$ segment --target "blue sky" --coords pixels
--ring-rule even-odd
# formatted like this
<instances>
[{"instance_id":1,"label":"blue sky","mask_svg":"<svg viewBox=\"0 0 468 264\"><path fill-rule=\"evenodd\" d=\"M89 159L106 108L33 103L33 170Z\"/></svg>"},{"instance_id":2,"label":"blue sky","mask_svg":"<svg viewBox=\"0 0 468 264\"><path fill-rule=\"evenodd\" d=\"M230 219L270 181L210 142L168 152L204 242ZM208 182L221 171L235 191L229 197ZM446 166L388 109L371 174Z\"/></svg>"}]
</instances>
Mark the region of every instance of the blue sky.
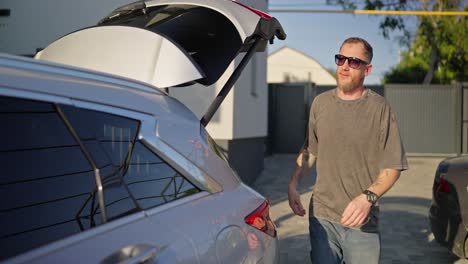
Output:
<instances>
[{"instance_id":1,"label":"blue sky","mask_svg":"<svg viewBox=\"0 0 468 264\"><path fill-rule=\"evenodd\" d=\"M366 79L365 84L380 84L385 72L389 70L399 62L399 52L404 50L395 38L388 40L383 37L379 29L379 23L381 16L324 13L277 13L269 11L270 14L278 19L282 25L287 35L287 39L283 41L275 40L274 44L269 46L268 52L270 53L284 46L288 46L298 50L312 57L326 68L335 68L333 56L338 52L341 44L346 37L358 36L367 40L373 47L374 52L373 67L373 71L370 76ZM341 10L341 7L326 6L325 1L312 1L308 2L304 0L295 1L279 0L269 0L269 9L316 9L320 10L329 9Z\"/></svg>"}]
</instances>

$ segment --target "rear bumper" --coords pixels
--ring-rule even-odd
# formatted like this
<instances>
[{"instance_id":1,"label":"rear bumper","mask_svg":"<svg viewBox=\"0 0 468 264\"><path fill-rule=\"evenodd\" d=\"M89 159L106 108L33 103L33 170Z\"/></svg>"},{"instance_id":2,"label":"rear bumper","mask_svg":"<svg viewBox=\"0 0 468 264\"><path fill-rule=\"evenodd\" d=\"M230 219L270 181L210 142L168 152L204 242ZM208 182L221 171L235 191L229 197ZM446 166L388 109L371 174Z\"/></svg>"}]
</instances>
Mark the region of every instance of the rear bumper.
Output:
<instances>
[{"instance_id":1,"label":"rear bumper","mask_svg":"<svg viewBox=\"0 0 468 264\"><path fill-rule=\"evenodd\" d=\"M467 235L467 231L463 224L461 220L460 214L452 212L446 209L443 209L437 206L431 205L429 212L429 220L431 229L437 242L443 246L449 249L452 253L461 258L466 258L465 249L465 242Z\"/></svg>"},{"instance_id":2,"label":"rear bumper","mask_svg":"<svg viewBox=\"0 0 468 264\"><path fill-rule=\"evenodd\" d=\"M271 239L269 244L266 250L265 251L265 256L263 259L263 263L267 263L278 264L280 263L279 252L279 241L278 237L273 238L275 239Z\"/></svg>"}]
</instances>

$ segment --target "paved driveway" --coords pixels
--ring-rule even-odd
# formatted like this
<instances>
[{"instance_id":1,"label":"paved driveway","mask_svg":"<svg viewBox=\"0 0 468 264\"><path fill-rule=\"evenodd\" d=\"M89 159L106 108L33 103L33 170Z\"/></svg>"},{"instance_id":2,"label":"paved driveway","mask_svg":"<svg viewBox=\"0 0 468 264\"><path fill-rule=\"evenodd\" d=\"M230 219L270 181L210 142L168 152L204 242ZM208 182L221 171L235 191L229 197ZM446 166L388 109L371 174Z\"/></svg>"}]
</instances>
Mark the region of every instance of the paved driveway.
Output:
<instances>
[{"instance_id":1,"label":"paved driveway","mask_svg":"<svg viewBox=\"0 0 468 264\"><path fill-rule=\"evenodd\" d=\"M381 226L380 224L382 246L381 259L380 263L385 264L415 263L468 264L468 260L461 260L452 255L444 248L438 245L429 229L429 225L427 215L431 200L431 190L435 169L442 158L408 158L410 170L403 173L400 179L388 193L380 199L381 209ZM270 199L272 207L270 213L278 228L280 239L280 247L281 263L311 263L308 256L310 248L308 238L308 224L307 217L299 217L292 214L287 201L287 183L294 164L295 155L274 155L265 159L265 169L252 187ZM304 177L300 187L301 197L304 205L308 206L315 175Z\"/></svg>"}]
</instances>

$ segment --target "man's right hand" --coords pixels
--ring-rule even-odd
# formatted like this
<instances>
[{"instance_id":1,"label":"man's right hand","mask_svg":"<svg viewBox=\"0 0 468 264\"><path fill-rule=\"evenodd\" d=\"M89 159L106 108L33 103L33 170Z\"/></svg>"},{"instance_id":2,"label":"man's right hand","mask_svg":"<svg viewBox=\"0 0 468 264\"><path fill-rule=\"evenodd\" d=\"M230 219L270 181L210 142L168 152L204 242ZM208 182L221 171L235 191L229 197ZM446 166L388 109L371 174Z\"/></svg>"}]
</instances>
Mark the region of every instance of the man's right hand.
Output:
<instances>
[{"instance_id":1,"label":"man's right hand","mask_svg":"<svg viewBox=\"0 0 468 264\"><path fill-rule=\"evenodd\" d=\"M304 216L306 213L305 209L304 209L300 198L300 194L297 192L296 188L292 186L288 186L288 196L289 204L291 208L294 213L295 214L299 216Z\"/></svg>"},{"instance_id":2,"label":"man's right hand","mask_svg":"<svg viewBox=\"0 0 468 264\"><path fill-rule=\"evenodd\" d=\"M289 204L292 210L296 215L300 216L304 216L306 213L305 209L304 209L300 198L300 194L297 191L297 187L298 183L304 175L308 173L313 166L315 162L315 158L312 154L307 151L303 147L300 152L296 159L296 165L288 183L288 196Z\"/></svg>"}]
</instances>

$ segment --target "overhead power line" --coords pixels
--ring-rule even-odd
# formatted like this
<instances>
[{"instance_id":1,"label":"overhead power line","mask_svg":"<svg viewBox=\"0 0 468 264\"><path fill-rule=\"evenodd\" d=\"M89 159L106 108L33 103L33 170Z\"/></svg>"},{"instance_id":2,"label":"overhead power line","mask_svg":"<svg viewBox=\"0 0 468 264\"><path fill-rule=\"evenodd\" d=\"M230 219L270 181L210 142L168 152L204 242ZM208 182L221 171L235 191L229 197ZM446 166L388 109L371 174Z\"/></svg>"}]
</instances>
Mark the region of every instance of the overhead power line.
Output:
<instances>
[{"instance_id":1,"label":"overhead power line","mask_svg":"<svg viewBox=\"0 0 468 264\"><path fill-rule=\"evenodd\" d=\"M268 13L334 13L357 14L380 15L405 15L428 16L468 16L468 12L464 11L410 11L376 10L327 10L305 9L269 9Z\"/></svg>"}]
</instances>

